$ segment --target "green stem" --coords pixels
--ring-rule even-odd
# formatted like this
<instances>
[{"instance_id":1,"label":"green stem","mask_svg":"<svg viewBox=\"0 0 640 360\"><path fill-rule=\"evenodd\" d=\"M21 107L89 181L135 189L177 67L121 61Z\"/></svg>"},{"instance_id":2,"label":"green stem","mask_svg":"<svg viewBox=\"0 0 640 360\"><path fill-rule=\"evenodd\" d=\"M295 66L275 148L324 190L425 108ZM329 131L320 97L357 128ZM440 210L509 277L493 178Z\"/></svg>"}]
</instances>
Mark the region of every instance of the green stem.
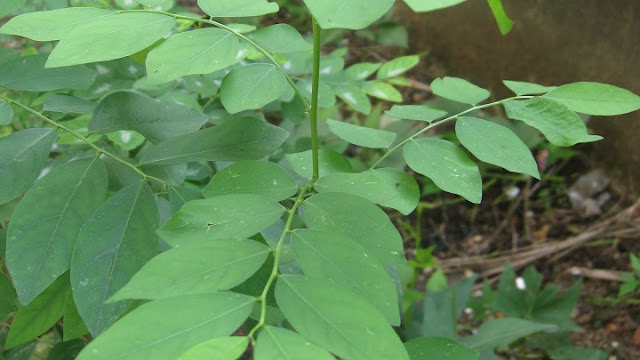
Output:
<instances>
[{"instance_id":1,"label":"green stem","mask_svg":"<svg viewBox=\"0 0 640 360\"><path fill-rule=\"evenodd\" d=\"M309 112L311 131L312 161L313 159L313 174L312 181L319 179L319 158L318 153L319 151L317 125L318 105L319 75L320 65L321 28L315 18L312 18L313 26L313 59L312 82L312 99L311 107Z\"/></svg>"},{"instance_id":2,"label":"green stem","mask_svg":"<svg viewBox=\"0 0 640 360\"><path fill-rule=\"evenodd\" d=\"M435 127L455 119L461 116L477 110L494 106L499 105L506 101L512 100L529 99L533 96L516 96L481 105L477 105L461 112L443 119L439 121L434 122L423 128L417 132L390 149L377 160L369 169L372 170L379 166L387 157L410 141L421 135L425 132Z\"/></svg>"},{"instance_id":3,"label":"green stem","mask_svg":"<svg viewBox=\"0 0 640 360\"><path fill-rule=\"evenodd\" d=\"M282 247L286 236L290 234L293 221L298 208L305 200L305 194L315 185L313 180L300 190L300 191L293 205L289 211L289 214L285 223L285 226L274 251L274 262L270 276L258 300L261 305L261 309L260 318L258 322L249 333L248 336L253 342L253 334L264 326L266 322L267 302L267 295L273 283L278 276L279 272L280 259L282 251Z\"/></svg>"},{"instance_id":4,"label":"green stem","mask_svg":"<svg viewBox=\"0 0 640 360\"><path fill-rule=\"evenodd\" d=\"M194 17L179 15L164 11L152 10L122 10L117 12L118 13L138 12L151 13L155 13L171 17L177 19L209 24L232 33L233 35L249 44L265 56L285 77L285 78L305 107L306 111L310 111L310 106L307 100L279 62L274 57L269 50L261 46L246 36L227 26L214 20L210 20Z\"/></svg>"},{"instance_id":5,"label":"green stem","mask_svg":"<svg viewBox=\"0 0 640 360\"><path fill-rule=\"evenodd\" d=\"M68 133L77 138L95 150L100 154L103 154L124 165L130 168L144 178L156 181L168 187L172 187L172 185L161 179L148 175L134 165L119 157L101 148L93 143L85 137L77 132L43 115L39 112L26 105L25 105L10 98L0 95L0 99L19 107L51 125Z\"/></svg>"}]
</instances>

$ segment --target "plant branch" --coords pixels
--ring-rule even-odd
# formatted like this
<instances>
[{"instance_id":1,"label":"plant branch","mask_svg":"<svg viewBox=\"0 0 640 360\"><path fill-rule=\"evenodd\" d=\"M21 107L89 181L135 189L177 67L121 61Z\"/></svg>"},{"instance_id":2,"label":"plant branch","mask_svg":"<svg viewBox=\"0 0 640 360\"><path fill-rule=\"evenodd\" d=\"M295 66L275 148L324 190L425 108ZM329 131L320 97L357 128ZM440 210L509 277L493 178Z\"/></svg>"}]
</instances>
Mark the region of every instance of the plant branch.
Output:
<instances>
[{"instance_id":1,"label":"plant branch","mask_svg":"<svg viewBox=\"0 0 640 360\"><path fill-rule=\"evenodd\" d=\"M313 172L312 181L319 179L319 160L318 151L319 153L317 124L318 102L320 58L321 33L321 29L315 18L312 18L313 26L313 58L312 81L312 101L309 113L311 129L311 142L312 150Z\"/></svg>"}]
</instances>

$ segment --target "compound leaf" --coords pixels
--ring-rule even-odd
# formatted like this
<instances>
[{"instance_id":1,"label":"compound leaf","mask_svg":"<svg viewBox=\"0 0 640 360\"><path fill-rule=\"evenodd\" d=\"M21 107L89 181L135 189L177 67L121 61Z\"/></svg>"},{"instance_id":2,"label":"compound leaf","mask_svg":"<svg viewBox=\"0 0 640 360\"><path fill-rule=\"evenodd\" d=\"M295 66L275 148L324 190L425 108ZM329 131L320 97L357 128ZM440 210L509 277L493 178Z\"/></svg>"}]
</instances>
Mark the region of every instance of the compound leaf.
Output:
<instances>
[{"instance_id":1,"label":"compound leaf","mask_svg":"<svg viewBox=\"0 0 640 360\"><path fill-rule=\"evenodd\" d=\"M325 29L339 28L356 30L365 28L375 21L383 16L392 6L395 0L370 0L365 2L357 1L327 0L304 0L304 2L321 27Z\"/></svg>"},{"instance_id":2,"label":"compound leaf","mask_svg":"<svg viewBox=\"0 0 640 360\"><path fill-rule=\"evenodd\" d=\"M281 327L266 326L260 333L256 342L254 353L255 360L336 360L327 351L312 343L296 332Z\"/></svg>"},{"instance_id":3,"label":"compound leaf","mask_svg":"<svg viewBox=\"0 0 640 360\"><path fill-rule=\"evenodd\" d=\"M229 113L234 114L244 110L257 109L262 107L278 99L285 89L287 85L284 75L273 64L259 63L255 63L233 69L223 80L220 91L222 104Z\"/></svg>"},{"instance_id":4,"label":"compound leaf","mask_svg":"<svg viewBox=\"0 0 640 360\"><path fill-rule=\"evenodd\" d=\"M640 109L640 96L636 95L628 90L611 85L592 82L578 82L561 86L554 89L547 93L545 97L563 104L573 111L586 114L595 115L604 115L604 116L625 114Z\"/></svg>"},{"instance_id":5,"label":"compound leaf","mask_svg":"<svg viewBox=\"0 0 640 360\"><path fill-rule=\"evenodd\" d=\"M371 128L364 127L353 124L328 119L327 123L331 132L342 139L348 142L359 146L371 148L388 148L395 139L397 135L392 132Z\"/></svg>"},{"instance_id":6,"label":"compound leaf","mask_svg":"<svg viewBox=\"0 0 640 360\"><path fill-rule=\"evenodd\" d=\"M7 264L14 282L21 304L28 304L57 278L69 269L76 238L83 224L103 202L107 192L107 175L105 167L98 157L72 161L53 169L28 191L16 208L11 220L7 240Z\"/></svg>"},{"instance_id":7,"label":"compound leaf","mask_svg":"<svg viewBox=\"0 0 640 360\"><path fill-rule=\"evenodd\" d=\"M489 91L479 87L463 79L452 77L446 77L442 78L438 78L433 81L430 86L434 94L447 99L471 105L475 105L487 99L490 95Z\"/></svg>"},{"instance_id":8,"label":"compound leaf","mask_svg":"<svg viewBox=\"0 0 640 360\"><path fill-rule=\"evenodd\" d=\"M80 90L89 88L96 78L97 74L94 70L82 65L59 69L49 69L44 67L47 60L47 54L38 54L13 59L0 64L0 86L15 90L34 91L50 91L62 89L73 89Z\"/></svg>"},{"instance_id":9,"label":"compound leaf","mask_svg":"<svg viewBox=\"0 0 640 360\"><path fill-rule=\"evenodd\" d=\"M276 12L279 10L279 6L274 2L269 2L266 0L198 0L197 4L204 12L212 17L243 17L258 16Z\"/></svg>"}]
</instances>

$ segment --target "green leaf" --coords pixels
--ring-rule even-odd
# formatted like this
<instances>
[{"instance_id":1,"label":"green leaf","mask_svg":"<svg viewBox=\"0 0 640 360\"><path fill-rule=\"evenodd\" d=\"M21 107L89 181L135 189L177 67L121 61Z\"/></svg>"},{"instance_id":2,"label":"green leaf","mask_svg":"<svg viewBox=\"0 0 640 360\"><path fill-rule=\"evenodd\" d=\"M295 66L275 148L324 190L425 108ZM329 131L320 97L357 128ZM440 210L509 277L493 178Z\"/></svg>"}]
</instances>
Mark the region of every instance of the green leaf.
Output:
<instances>
[{"instance_id":1,"label":"green leaf","mask_svg":"<svg viewBox=\"0 0 640 360\"><path fill-rule=\"evenodd\" d=\"M10 104L1 100L0 101L0 126L3 125L7 125L11 123L13 116L14 115L13 110Z\"/></svg>"},{"instance_id":2,"label":"green leaf","mask_svg":"<svg viewBox=\"0 0 640 360\"><path fill-rule=\"evenodd\" d=\"M0 273L0 321L6 320L8 316L12 313L17 310L17 295L15 290L11 282L4 274L5 273ZM1 250L0 254L2 254Z\"/></svg>"},{"instance_id":3,"label":"green leaf","mask_svg":"<svg viewBox=\"0 0 640 360\"><path fill-rule=\"evenodd\" d=\"M289 134L281 128L253 117L245 117L231 120L219 125L185 135L174 137L155 146L145 153L140 160L140 164L157 165L169 165L201 160L206 161L234 161L260 159L270 154L279 148Z\"/></svg>"},{"instance_id":4,"label":"green leaf","mask_svg":"<svg viewBox=\"0 0 640 360\"><path fill-rule=\"evenodd\" d=\"M447 111L426 106L422 105L394 105L391 109L385 112L385 114L394 118L412 120L423 121L431 123L433 121L443 117L447 115Z\"/></svg>"},{"instance_id":5,"label":"green leaf","mask_svg":"<svg viewBox=\"0 0 640 360\"><path fill-rule=\"evenodd\" d=\"M120 130L107 134L107 138L111 141L116 145L119 146L128 151L132 151L141 145L145 142L145 138L140 134L134 131L124 130Z\"/></svg>"},{"instance_id":6,"label":"green leaf","mask_svg":"<svg viewBox=\"0 0 640 360\"><path fill-rule=\"evenodd\" d=\"M408 359L408 355L396 333L376 308L360 297L345 289L335 286L323 279L314 279L296 275L282 275L277 281L275 293L277 303L287 319L299 333L308 339L344 359L391 359L395 360Z\"/></svg>"},{"instance_id":7,"label":"green leaf","mask_svg":"<svg viewBox=\"0 0 640 360\"><path fill-rule=\"evenodd\" d=\"M294 54L302 54L311 53L313 49L312 44L306 41L300 33L292 26L285 24L276 24L258 30L250 36L251 39L265 48L275 55L286 56Z\"/></svg>"},{"instance_id":8,"label":"green leaf","mask_svg":"<svg viewBox=\"0 0 640 360\"><path fill-rule=\"evenodd\" d=\"M395 77L407 71L415 66L419 63L419 57L416 55L410 55L396 58L390 61L383 64L378 70L377 79L386 79Z\"/></svg>"},{"instance_id":9,"label":"green leaf","mask_svg":"<svg viewBox=\"0 0 640 360\"><path fill-rule=\"evenodd\" d=\"M427 295L423 304L423 316L421 328L421 334L427 336L440 336L450 338L455 337L457 333L456 328L457 323L471 295L472 290L476 277L474 276L462 280L447 288L446 279L442 271L439 268L434 275L441 274L443 278L444 290L427 289ZM429 279L429 285L433 285L434 276Z\"/></svg>"},{"instance_id":10,"label":"green leaf","mask_svg":"<svg viewBox=\"0 0 640 360\"><path fill-rule=\"evenodd\" d=\"M379 69L381 65L380 63L358 63L351 66L345 70L345 74L349 79L356 80L365 80Z\"/></svg>"},{"instance_id":11,"label":"green leaf","mask_svg":"<svg viewBox=\"0 0 640 360\"><path fill-rule=\"evenodd\" d=\"M277 202L261 195L249 194L231 194L208 199L190 201L183 206L169 221L158 230L158 234L168 243L174 246L188 242L239 239L247 238L265 229L277 221L286 210Z\"/></svg>"},{"instance_id":12,"label":"green leaf","mask_svg":"<svg viewBox=\"0 0 640 360\"><path fill-rule=\"evenodd\" d=\"M343 234L357 241L376 256L385 265L405 263L402 240L400 235L385 213L379 208L367 200L351 194L327 192L315 195L305 201L302 207L303 217L309 228L316 230L333 232Z\"/></svg>"},{"instance_id":13,"label":"green leaf","mask_svg":"<svg viewBox=\"0 0 640 360\"><path fill-rule=\"evenodd\" d=\"M355 110L364 114L369 114L371 110L371 104L369 100L364 91L360 88L356 86L352 85L339 85L335 90L336 95L339 97L351 107Z\"/></svg>"},{"instance_id":14,"label":"green leaf","mask_svg":"<svg viewBox=\"0 0 640 360\"><path fill-rule=\"evenodd\" d=\"M291 176L283 169L277 165L269 162L245 160L237 163L225 168L214 175L209 183L202 191L204 197L211 197L229 194L245 193L262 195L270 198L276 201L281 201L289 198L297 193L298 187Z\"/></svg>"},{"instance_id":15,"label":"green leaf","mask_svg":"<svg viewBox=\"0 0 640 360\"><path fill-rule=\"evenodd\" d=\"M561 346L552 350L548 352L550 357L554 360L573 360L577 359L586 360L605 360L609 359L609 353L603 351L595 348L581 348L571 345L567 345L565 346Z\"/></svg>"},{"instance_id":16,"label":"green leaf","mask_svg":"<svg viewBox=\"0 0 640 360\"><path fill-rule=\"evenodd\" d=\"M328 149L320 149L318 154L319 168L319 176L321 177L336 172L351 172L351 165L347 159L338 153ZM296 173L304 177L309 179L313 176L312 161L312 150L293 154L287 154L286 159Z\"/></svg>"},{"instance_id":17,"label":"green leaf","mask_svg":"<svg viewBox=\"0 0 640 360\"><path fill-rule=\"evenodd\" d=\"M395 0L370 0L365 2L355 1L329 0L303 0L313 16L318 22L321 28L326 29L339 28L356 30L365 28L384 15L392 6Z\"/></svg>"},{"instance_id":18,"label":"green leaf","mask_svg":"<svg viewBox=\"0 0 640 360\"><path fill-rule=\"evenodd\" d=\"M176 359L181 354L198 344L216 337L228 336L242 324L251 312L256 299L243 295L228 293L215 293L211 294L189 295L156 300L143 305L128 314L89 344L75 360L111 360L116 359L125 360L148 359Z\"/></svg>"},{"instance_id":19,"label":"green leaf","mask_svg":"<svg viewBox=\"0 0 640 360\"><path fill-rule=\"evenodd\" d=\"M220 91L222 104L229 113L234 114L244 110L257 109L262 107L278 99L285 89L287 85L284 75L272 64L260 63L255 63L233 69L223 80Z\"/></svg>"},{"instance_id":20,"label":"green leaf","mask_svg":"<svg viewBox=\"0 0 640 360\"><path fill-rule=\"evenodd\" d=\"M18 10L24 7L26 3L26 0L4 0L0 6L0 18L2 18L8 15L12 14Z\"/></svg>"},{"instance_id":21,"label":"green leaf","mask_svg":"<svg viewBox=\"0 0 640 360\"><path fill-rule=\"evenodd\" d=\"M274 2L269 2L266 0L198 0L197 4L204 12L212 17L243 17L258 16L278 12L280 7Z\"/></svg>"},{"instance_id":22,"label":"green leaf","mask_svg":"<svg viewBox=\"0 0 640 360\"><path fill-rule=\"evenodd\" d=\"M56 280L47 289L35 298L32 302L18 310L12 322L5 346L6 349L15 347L26 343L38 337L53 327L62 316L70 291L68 276L61 276Z\"/></svg>"},{"instance_id":23,"label":"green leaf","mask_svg":"<svg viewBox=\"0 0 640 360\"><path fill-rule=\"evenodd\" d=\"M145 182L139 182L126 187L112 196L98 208L81 229L78 235L71 263L71 283L74 297L79 313L93 336L101 333L127 311L132 302L122 302L114 304L103 304L107 299L128 282L131 277L149 260L156 254L158 241L155 232L158 222L158 211L152 191Z\"/></svg>"},{"instance_id":24,"label":"green leaf","mask_svg":"<svg viewBox=\"0 0 640 360\"><path fill-rule=\"evenodd\" d=\"M111 11L90 7L72 7L62 9L49 11L26 13L15 17L8 21L0 30L0 34L16 35L28 38L37 41L48 41L59 40L68 35L70 31L83 24L113 14Z\"/></svg>"},{"instance_id":25,"label":"green leaf","mask_svg":"<svg viewBox=\"0 0 640 360\"><path fill-rule=\"evenodd\" d=\"M175 136L191 133L199 129L207 120L207 116L188 107L159 99L153 99L141 94L123 91L113 93L104 98L98 105L89 126L89 130L93 133L108 133L119 130L135 130L155 144Z\"/></svg>"},{"instance_id":26,"label":"green leaf","mask_svg":"<svg viewBox=\"0 0 640 360\"><path fill-rule=\"evenodd\" d=\"M471 105L475 105L487 99L490 95L489 91L479 87L463 79L452 77L445 77L443 78L436 78L430 85L434 94L447 99Z\"/></svg>"},{"instance_id":27,"label":"green leaf","mask_svg":"<svg viewBox=\"0 0 640 360\"><path fill-rule=\"evenodd\" d=\"M71 30L64 34L60 41L51 53L45 67L51 68L111 60L122 58L140 51L152 45L168 33L175 26L175 19L158 13L118 13L94 19L75 26Z\"/></svg>"},{"instance_id":28,"label":"green leaf","mask_svg":"<svg viewBox=\"0 0 640 360\"><path fill-rule=\"evenodd\" d=\"M378 98L386 101L395 102L402 102L402 94L392 86L384 82L376 81L370 81L363 84L363 89L366 94L370 96Z\"/></svg>"},{"instance_id":29,"label":"green leaf","mask_svg":"<svg viewBox=\"0 0 640 360\"><path fill-rule=\"evenodd\" d=\"M330 232L304 229L293 232L291 241L298 263L306 276L313 278L322 278L328 280L333 284L349 289L376 307L392 326L400 326L400 317L397 291L393 282L387 273L382 263L369 251L357 242L342 234Z\"/></svg>"},{"instance_id":30,"label":"green leaf","mask_svg":"<svg viewBox=\"0 0 640 360\"><path fill-rule=\"evenodd\" d=\"M391 132L377 129L369 128L334 120L328 119L327 123L331 132L342 139L348 142L359 146L371 148L388 148L395 139L397 134Z\"/></svg>"},{"instance_id":31,"label":"green leaf","mask_svg":"<svg viewBox=\"0 0 640 360\"><path fill-rule=\"evenodd\" d=\"M241 357L247 349L249 342L247 337L235 336L230 337L220 337L205 341L193 347L178 357L178 360L200 360L205 359L228 360L235 360Z\"/></svg>"},{"instance_id":32,"label":"green leaf","mask_svg":"<svg viewBox=\"0 0 640 360\"><path fill-rule=\"evenodd\" d=\"M403 0L413 11L418 12L426 12L448 7L456 5L466 1L467 0Z\"/></svg>"},{"instance_id":33,"label":"green leaf","mask_svg":"<svg viewBox=\"0 0 640 360\"><path fill-rule=\"evenodd\" d=\"M469 201L476 204L481 202L482 194L482 180L477 165L469 158L465 152L452 143L441 139L423 138L408 142L404 147L404 158L411 169L428 177L442 190L462 196Z\"/></svg>"},{"instance_id":34,"label":"green leaf","mask_svg":"<svg viewBox=\"0 0 640 360\"><path fill-rule=\"evenodd\" d=\"M136 2L148 8L150 8L162 5L169 2L171 2L174 0L133 0Z\"/></svg>"},{"instance_id":35,"label":"green leaf","mask_svg":"<svg viewBox=\"0 0 640 360\"><path fill-rule=\"evenodd\" d=\"M109 303L126 299L148 299L153 300L167 297L205 293L210 293L220 290L227 290L242 283L257 271L262 265L271 251L268 247L252 240L230 240L226 241L208 241L187 243L158 255L143 266L124 287L108 300Z\"/></svg>"},{"instance_id":36,"label":"green leaf","mask_svg":"<svg viewBox=\"0 0 640 360\"><path fill-rule=\"evenodd\" d=\"M442 337L420 337L407 342L404 345L410 356L411 360L425 360L429 359L438 360L479 360L479 353L451 339Z\"/></svg>"},{"instance_id":37,"label":"green leaf","mask_svg":"<svg viewBox=\"0 0 640 360\"><path fill-rule=\"evenodd\" d=\"M47 111L64 113L87 114L91 114L95 109L97 104L96 103L81 99L73 96L60 94L53 94L46 99L43 106L43 110Z\"/></svg>"},{"instance_id":38,"label":"green leaf","mask_svg":"<svg viewBox=\"0 0 640 360\"><path fill-rule=\"evenodd\" d=\"M487 0L502 35L505 35L509 33L513 26L513 21L509 18L504 9L502 4L502 0Z\"/></svg>"},{"instance_id":39,"label":"green leaf","mask_svg":"<svg viewBox=\"0 0 640 360\"><path fill-rule=\"evenodd\" d=\"M301 335L293 331L283 328L270 326L266 326L260 333L256 342L254 350L254 354L255 360L336 360L327 351L308 341Z\"/></svg>"},{"instance_id":40,"label":"green leaf","mask_svg":"<svg viewBox=\"0 0 640 360\"><path fill-rule=\"evenodd\" d=\"M77 66L61 69L45 69L45 63L48 57L45 53L17 58L0 64L0 86L7 88L16 90L35 91L49 91L69 88L79 90L89 88L95 80L97 75L95 71L85 66Z\"/></svg>"},{"instance_id":41,"label":"green leaf","mask_svg":"<svg viewBox=\"0 0 640 360\"><path fill-rule=\"evenodd\" d=\"M74 302L72 293L73 292L69 291L65 309L64 308L63 320L63 341L67 341L78 338L85 335L89 332L80 315Z\"/></svg>"},{"instance_id":42,"label":"green leaf","mask_svg":"<svg viewBox=\"0 0 640 360\"><path fill-rule=\"evenodd\" d=\"M528 174L540 180L540 175L538 169L537 164L529 149L516 134L506 127L493 122L488 121L473 117L462 116L457 121L455 130L458 138L462 144L474 155L480 160L503 168L512 172Z\"/></svg>"},{"instance_id":43,"label":"green leaf","mask_svg":"<svg viewBox=\"0 0 640 360\"><path fill-rule=\"evenodd\" d=\"M32 128L13 133L0 139L0 181L0 204L6 203L20 195L29 189L40 173L46 162L49 153L56 138L55 130L47 129Z\"/></svg>"},{"instance_id":44,"label":"green leaf","mask_svg":"<svg viewBox=\"0 0 640 360\"><path fill-rule=\"evenodd\" d=\"M186 75L211 73L225 68L232 65L238 61L239 42L233 34L227 31L214 28L205 28L185 32L173 35L151 50L147 57L146 63L149 80L156 83L168 82Z\"/></svg>"},{"instance_id":45,"label":"green leaf","mask_svg":"<svg viewBox=\"0 0 640 360\"><path fill-rule=\"evenodd\" d=\"M461 342L467 346L477 351L491 350L499 346L505 346L525 336L541 331L551 331L557 328L556 325L544 324L522 319L514 318L502 318L490 320L485 323L479 328L474 336L464 337Z\"/></svg>"},{"instance_id":46,"label":"green leaf","mask_svg":"<svg viewBox=\"0 0 640 360\"><path fill-rule=\"evenodd\" d=\"M545 86L533 83L527 82L514 81L504 80L503 82L505 86L515 93L517 95L530 95L541 94L546 93L558 87L553 86Z\"/></svg>"},{"instance_id":47,"label":"green leaf","mask_svg":"<svg viewBox=\"0 0 640 360\"><path fill-rule=\"evenodd\" d=\"M69 269L71 258L79 229L105 199L107 188L107 175L104 164L96 157L72 161L54 169L29 190L16 208L11 220L7 240L7 263L21 303L26 305L50 285L54 280Z\"/></svg>"},{"instance_id":48,"label":"green leaf","mask_svg":"<svg viewBox=\"0 0 640 360\"><path fill-rule=\"evenodd\" d=\"M640 96L637 95L625 89L606 84L591 82L579 82L565 85L552 90L545 95L546 98L559 102L567 106L570 110L585 114L609 116L612 115L619 115L635 111L640 109Z\"/></svg>"},{"instance_id":49,"label":"green leaf","mask_svg":"<svg viewBox=\"0 0 640 360\"><path fill-rule=\"evenodd\" d=\"M540 131L548 141L557 146L572 146L577 143L592 142L602 139L602 137L588 134L586 126L581 118L575 113L562 104L545 98L536 97L525 101L511 100L504 102L505 109L508 117L522 121Z\"/></svg>"},{"instance_id":50,"label":"green leaf","mask_svg":"<svg viewBox=\"0 0 640 360\"><path fill-rule=\"evenodd\" d=\"M419 201L420 195L419 188L415 178L400 170L389 168L383 168L357 173L333 173L322 177L315 183L314 188L319 192L344 192L359 196L380 205L393 208L406 215L410 214L417 206Z\"/></svg>"}]
</instances>

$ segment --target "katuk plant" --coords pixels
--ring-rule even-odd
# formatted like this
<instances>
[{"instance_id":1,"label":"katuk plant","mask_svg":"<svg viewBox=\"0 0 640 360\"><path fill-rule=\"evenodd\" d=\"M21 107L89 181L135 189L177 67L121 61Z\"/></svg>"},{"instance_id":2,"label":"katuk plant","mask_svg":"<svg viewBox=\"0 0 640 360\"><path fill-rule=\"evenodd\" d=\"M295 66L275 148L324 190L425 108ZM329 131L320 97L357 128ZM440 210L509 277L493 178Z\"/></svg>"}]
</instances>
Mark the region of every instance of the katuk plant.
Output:
<instances>
[{"instance_id":1,"label":"katuk plant","mask_svg":"<svg viewBox=\"0 0 640 360\"><path fill-rule=\"evenodd\" d=\"M62 318L62 340L68 341L89 335L96 338L80 351L77 359L237 359L252 345L254 359L308 358L313 359L419 359L425 352L458 351L459 359L476 359L479 353L451 339L422 337L404 345L394 328L402 325L395 268L406 262L401 237L380 205L409 215L420 200L419 185L403 166L429 178L441 189L479 204L482 196L482 179L476 160L540 178L536 164L527 146L507 127L478 117L478 110L503 105L509 117L538 129L553 145L568 146L601 138L590 134L578 114L615 115L639 109L640 97L614 86L583 82L554 87L511 81L504 83L517 95L487 104L490 92L464 80L447 76L430 83L434 94L469 106L457 114L422 105L394 106L386 115L423 124L409 137L398 138L395 132L324 118L318 110L337 108L336 96L356 112L370 112L370 96L397 103L403 99L395 87L408 84L401 75L419 61L414 55L383 63L359 63L345 69L342 50L322 56L321 30L366 28L390 9L395 0L304 0L313 18L311 44L293 27L282 23L262 28L220 20L259 16L279 11L278 4L264 0L198 0L198 5L208 18L182 11L166 0L117 1L119 9L75 7L18 15L0 28L0 33L55 43L30 56L5 49L0 52L0 123L11 124L11 134L0 139L0 202L15 205L6 234L6 264L11 279L1 275L3 318L14 311L15 297L19 303L4 347L10 351L45 333ZM374 149L375 159L359 170L341 154L348 144ZM456 134L464 149L446 140L425 136L429 129L454 121ZM404 0L415 11L430 11L462 1ZM502 30L510 26L498 1L490 1ZM342 141L326 142L318 135L327 129ZM388 167L390 158L402 152L402 167Z\"/></svg>"}]
</instances>

